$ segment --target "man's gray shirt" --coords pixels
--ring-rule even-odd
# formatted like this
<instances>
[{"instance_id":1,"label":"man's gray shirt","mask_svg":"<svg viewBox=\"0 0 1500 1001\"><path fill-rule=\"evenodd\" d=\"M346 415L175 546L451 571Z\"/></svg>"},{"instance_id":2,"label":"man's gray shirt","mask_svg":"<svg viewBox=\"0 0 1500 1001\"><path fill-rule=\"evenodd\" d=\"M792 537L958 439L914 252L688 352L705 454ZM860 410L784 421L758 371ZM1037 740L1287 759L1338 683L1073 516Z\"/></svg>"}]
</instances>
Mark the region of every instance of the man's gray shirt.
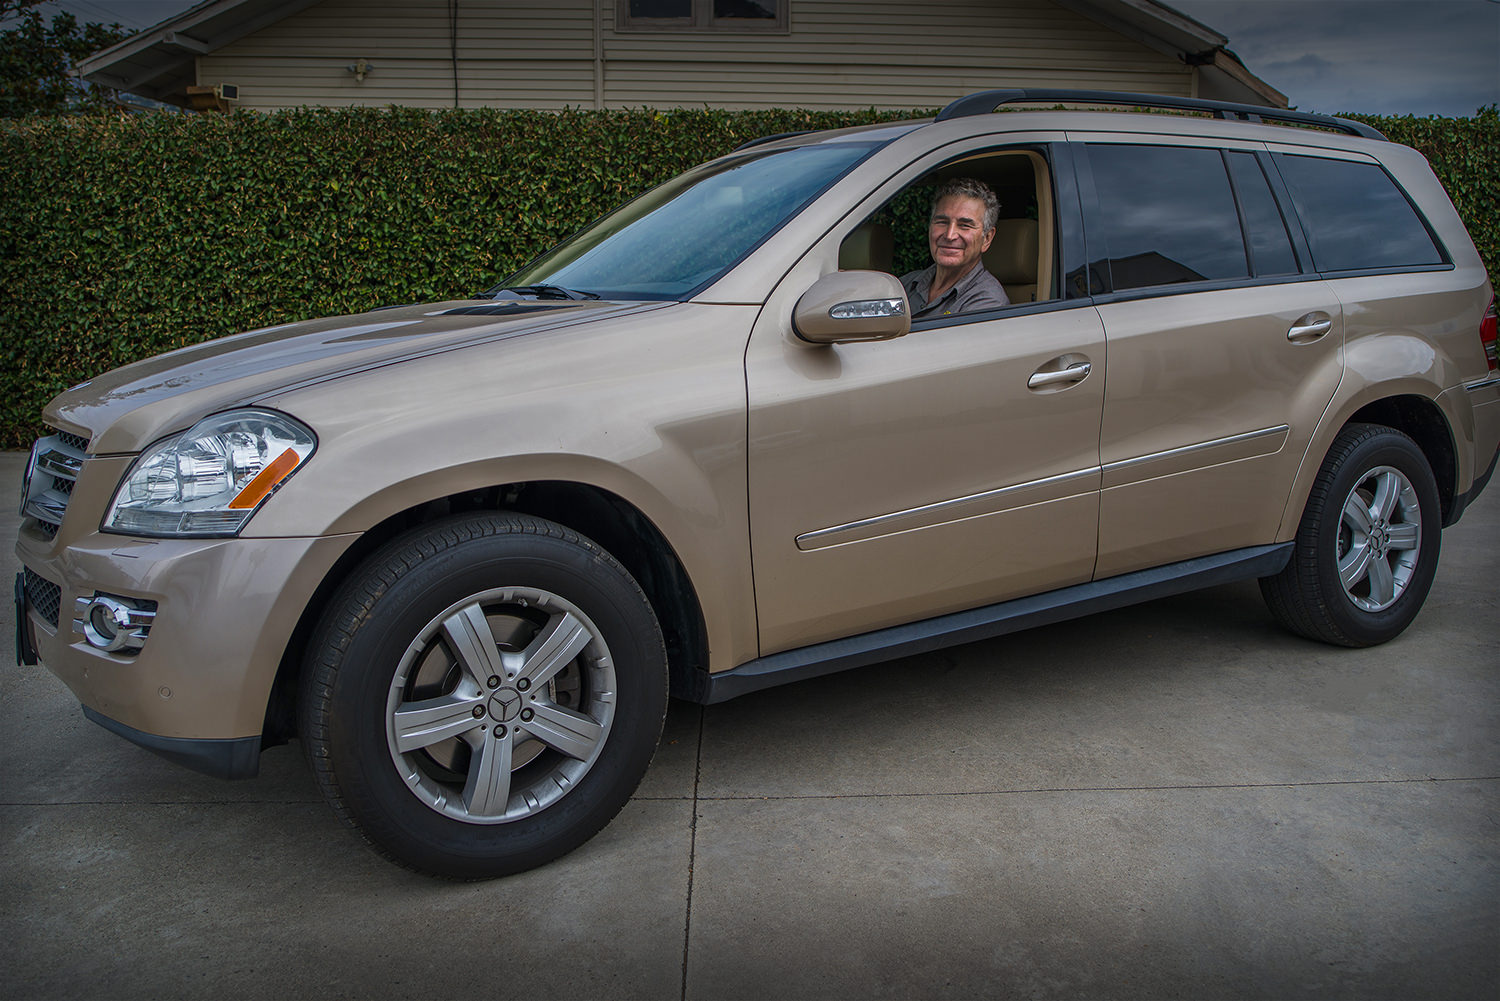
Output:
<instances>
[{"instance_id":1,"label":"man's gray shirt","mask_svg":"<svg viewBox=\"0 0 1500 1001\"><path fill-rule=\"evenodd\" d=\"M1010 304L1002 284L990 274L981 263L977 264L947 292L935 302L929 302L927 297L936 273L936 263L921 271L906 274L901 280L909 298L912 320L973 311L999 308Z\"/></svg>"}]
</instances>

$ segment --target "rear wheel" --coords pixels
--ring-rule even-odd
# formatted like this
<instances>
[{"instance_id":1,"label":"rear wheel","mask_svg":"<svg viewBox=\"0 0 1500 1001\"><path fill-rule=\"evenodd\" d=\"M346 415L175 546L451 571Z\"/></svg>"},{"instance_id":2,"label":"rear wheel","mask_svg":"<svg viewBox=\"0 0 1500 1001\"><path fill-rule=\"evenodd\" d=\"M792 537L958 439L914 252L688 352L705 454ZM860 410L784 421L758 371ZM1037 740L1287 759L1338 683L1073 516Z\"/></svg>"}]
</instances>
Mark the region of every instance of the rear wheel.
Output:
<instances>
[{"instance_id":1,"label":"rear wheel","mask_svg":"<svg viewBox=\"0 0 1500 1001\"><path fill-rule=\"evenodd\" d=\"M1371 646L1394 638L1412 622L1425 600L1435 573L1441 538L1441 507L1434 476L1421 449L1405 434L1384 426L1355 424L1345 428L1336 439L1314 484L1296 537L1294 555L1283 572L1260 581L1268 607L1285 627L1308 637L1351 647Z\"/></svg>"},{"instance_id":2,"label":"rear wheel","mask_svg":"<svg viewBox=\"0 0 1500 1001\"><path fill-rule=\"evenodd\" d=\"M573 849L602 828L626 802L646 770L660 734L666 706L666 666L659 629L646 597L623 567L592 543L555 524L527 516L496 514L453 519L400 538L371 557L341 590L320 627L304 672L300 713L307 752L329 803L379 852L409 868L453 877L482 879L534 867Z\"/></svg>"}]
</instances>

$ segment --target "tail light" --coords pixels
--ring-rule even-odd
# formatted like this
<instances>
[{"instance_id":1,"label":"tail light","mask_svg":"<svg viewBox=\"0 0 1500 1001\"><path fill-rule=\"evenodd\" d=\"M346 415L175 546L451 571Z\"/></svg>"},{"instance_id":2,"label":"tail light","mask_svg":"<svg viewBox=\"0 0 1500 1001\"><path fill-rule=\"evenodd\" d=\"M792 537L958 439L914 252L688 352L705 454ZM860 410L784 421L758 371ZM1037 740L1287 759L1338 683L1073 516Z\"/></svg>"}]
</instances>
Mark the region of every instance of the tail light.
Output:
<instances>
[{"instance_id":1,"label":"tail light","mask_svg":"<svg viewBox=\"0 0 1500 1001\"><path fill-rule=\"evenodd\" d=\"M1496 301L1493 297L1481 321L1480 332L1481 341L1487 358L1489 369L1493 371L1500 370L1500 344L1497 344L1497 328L1500 328L1500 321L1497 321L1497 310Z\"/></svg>"}]
</instances>

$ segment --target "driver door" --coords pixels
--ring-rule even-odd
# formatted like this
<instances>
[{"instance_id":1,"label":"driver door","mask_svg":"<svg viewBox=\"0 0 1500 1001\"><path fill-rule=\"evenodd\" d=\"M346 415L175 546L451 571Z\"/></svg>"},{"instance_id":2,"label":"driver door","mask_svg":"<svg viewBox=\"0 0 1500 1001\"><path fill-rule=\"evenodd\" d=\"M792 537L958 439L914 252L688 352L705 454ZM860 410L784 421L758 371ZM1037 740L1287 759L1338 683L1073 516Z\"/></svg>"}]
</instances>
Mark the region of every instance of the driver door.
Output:
<instances>
[{"instance_id":1,"label":"driver door","mask_svg":"<svg viewBox=\"0 0 1500 1001\"><path fill-rule=\"evenodd\" d=\"M760 314L747 350L749 499L757 607L762 655L1091 580L1095 562L1100 494L1099 438L1104 386L1104 335L1095 309L1058 303L1023 305L988 318L935 325L889 341L814 346L799 340L791 328L791 308L835 252L837 244L794 267ZM1065 355L1088 359L1093 370L1079 382L1027 385Z\"/></svg>"}]
</instances>

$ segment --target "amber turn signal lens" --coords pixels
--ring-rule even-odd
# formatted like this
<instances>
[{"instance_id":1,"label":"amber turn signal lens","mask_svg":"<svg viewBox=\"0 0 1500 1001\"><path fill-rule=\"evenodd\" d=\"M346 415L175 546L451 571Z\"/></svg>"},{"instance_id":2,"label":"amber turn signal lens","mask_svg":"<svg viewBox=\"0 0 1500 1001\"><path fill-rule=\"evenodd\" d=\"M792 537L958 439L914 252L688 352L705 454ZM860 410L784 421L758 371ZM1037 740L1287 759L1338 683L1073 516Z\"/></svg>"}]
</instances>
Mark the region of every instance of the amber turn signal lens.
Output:
<instances>
[{"instance_id":1,"label":"amber turn signal lens","mask_svg":"<svg viewBox=\"0 0 1500 1001\"><path fill-rule=\"evenodd\" d=\"M253 509L298 465L299 457L295 449L287 448L274 460L260 471L227 506L232 509Z\"/></svg>"}]
</instances>

